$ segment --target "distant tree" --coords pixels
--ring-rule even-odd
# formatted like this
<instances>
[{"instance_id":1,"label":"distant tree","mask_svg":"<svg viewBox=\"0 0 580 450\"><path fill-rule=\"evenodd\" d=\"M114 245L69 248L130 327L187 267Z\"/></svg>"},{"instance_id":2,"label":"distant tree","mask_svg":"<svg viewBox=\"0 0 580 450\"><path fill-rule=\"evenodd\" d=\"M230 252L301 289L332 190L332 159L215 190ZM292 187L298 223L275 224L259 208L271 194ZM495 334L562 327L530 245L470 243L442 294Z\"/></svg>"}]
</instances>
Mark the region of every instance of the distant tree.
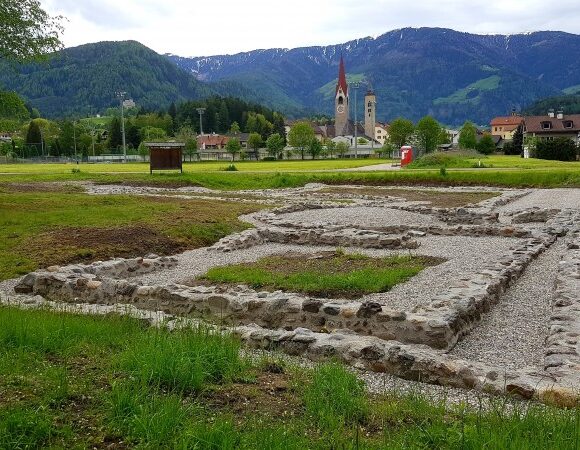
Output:
<instances>
[{"instance_id":1,"label":"distant tree","mask_svg":"<svg viewBox=\"0 0 580 450\"><path fill-rule=\"evenodd\" d=\"M270 155L275 157L279 157L280 153L281 153L285 146L284 139L278 133L274 133L270 135L266 141L266 146Z\"/></svg>"},{"instance_id":2,"label":"distant tree","mask_svg":"<svg viewBox=\"0 0 580 450\"><path fill-rule=\"evenodd\" d=\"M189 158L190 163L193 157L198 153L198 147L197 140L195 132L191 126L183 126L177 131L176 136L177 140L185 144L185 153Z\"/></svg>"},{"instance_id":3,"label":"distant tree","mask_svg":"<svg viewBox=\"0 0 580 450\"><path fill-rule=\"evenodd\" d=\"M63 18L59 16L51 16L43 10L38 0L1 0L0 5L0 58L19 61L38 59L49 53L54 52L62 48L62 43L60 39L63 29L60 23Z\"/></svg>"},{"instance_id":4,"label":"distant tree","mask_svg":"<svg viewBox=\"0 0 580 450\"><path fill-rule=\"evenodd\" d=\"M452 144L452 140L451 136L448 132L444 127L441 127L441 130L439 135L438 142L439 145L444 144Z\"/></svg>"},{"instance_id":5,"label":"distant tree","mask_svg":"<svg viewBox=\"0 0 580 450\"><path fill-rule=\"evenodd\" d=\"M417 122L416 130L418 142L421 149L427 153L435 151L440 143L441 131L441 126L437 120L430 116L425 116Z\"/></svg>"},{"instance_id":6,"label":"distant tree","mask_svg":"<svg viewBox=\"0 0 580 450\"><path fill-rule=\"evenodd\" d=\"M232 155L232 161L236 160L234 159L236 154L241 152L242 148L241 144L238 138L230 138L227 143L225 147L226 151Z\"/></svg>"},{"instance_id":7,"label":"distant tree","mask_svg":"<svg viewBox=\"0 0 580 450\"><path fill-rule=\"evenodd\" d=\"M458 142L461 149L476 149L477 143L477 129L474 124L467 120L462 127L459 134L459 138Z\"/></svg>"},{"instance_id":8,"label":"distant tree","mask_svg":"<svg viewBox=\"0 0 580 450\"><path fill-rule=\"evenodd\" d=\"M386 139L382 146L378 151L379 155L385 158L392 158L394 151L398 149L396 145L392 143L390 139Z\"/></svg>"},{"instance_id":9,"label":"distant tree","mask_svg":"<svg viewBox=\"0 0 580 450\"><path fill-rule=\"evenodd\" d=\"M364 145L368 144L369 141L366 139L362 137L360 137L357 139L358 145Z\"/></svg>"},{"instance_id":10,"label":"distant tree","mask_svg":"<svg viewBox=\"0 0 580 450\"><path fill-rule=\"evenodd\" d=\"M389 138L392 144L399 148L403 146L408 143L409 138L413 135L414 131L414 126L412 122L406 119L402 118L397 118L390 124L389 133Z\"/></svg>"},{"instance_id":11,"label":"distant tree","mask_svg":"<svg viewBox=\"0 0 580 450\"><path fill-rule=\"evenodd\" d=\"M523 142L524 138L523 133L523 124L520 124L515 131L513 137L512 141L514 154L519 154L523 153Z\"/></svg>"},{"instance_id":12,"label":"distant tree","mask_svg":"<svg viewBox=\"0 0 580 450\"><path fill-rule=\"evenodd\" d=\"M253 149L255 155L255 159L258 160L259 158L259 150L262 146L263 145L263 141L262 137L259 133L255 132L254 133L250 133L247 144L249 148Z\"/></svg>"},{"instance_id":13,"label":"distant tree","mask_svg":"<svg viewBox=\"0 0 580 450\"><path fill-rule=\"evenodd\" d=\"M117 150L122 144L122 139L121 122L118 117L113 117L109 125L107 146L109 150Z\"/></svg>"},{"instance_id":14,"label":"distant tree","mask_svg":"<svg viewBox=\"0 0 580 450\"><path fill-rule=\"evenodd\" d=\"M301 158L304 161L305 152L311 142L315 137L314 131L308 122L296 122L291 128L288 134L288 138L289 144L300 152Z\"/></svg>"},{"instance_id":15,"label":"distant tree","mask_svg":"<svg viewBox=\"0 0 580 450\"><path fill-rule=\"evenodd\" d=\"M0 91L0 118L11 119L19 121L27 120L30 116L30 113L21 97L14 92Z\"/></svg>"},{"instance_id":16,"label":"distant tree","mask_svg":"<svg viewBox=\"0 0 580 450\"><path fill-rule=\"evenodd\" d=\"M167 133L165 129L149 126L148 126L141 129L141 135L143 140L147 142L158 141L165 140L167 137Z\"/></svg>"},{"instance_id":17,"label":"distant tree","mask_svg":"<svg viewBox=\"0 0 580 450\"><path fill-rule=\"evenodd\" d=\"M39 155L43 145L42 143L43 139L42 137L40 128L37 120L32 120L29 125L26 135L26 139L25 141L27 146L34 146L36 149L36 153Z\"/></svg>"},{"instance_id":18,"label":"distant tree","mask_svg":"<svg viewBox=\"0 0 580 450\"><path fill-rule=\"evenodd\" d=\"M484 134L476 145L476 150L480 153L487 155L494 153L496 149L496 147L492 137L490 134Z\"/></svg>"},{"instance_id":19,"label":"distant tree","mask_svg":"<svg viewBox=\"0 0 580 450\"><path fill-rule=\"evenodd\" d=\"M240 127L237 121L234 121L231 125L229 132L230 134L234 134L235 135L240 133L241 131Z\"/></svg>"},{"instance_id":20,"label":"distant tree","mask_svg":"<svg viewBox=\"0 0 580 450\"><path fill-rule=\"evenodd\" d=\"M314 140L313 138L308 146L308 153L311 155L312 159L316 159L321 153L323 149L322 143L317 139L315 137Z\"/></svg>"},{"instance_id":21,"label":"distant tree","mask_svg":"<svg viewBox=\"0 0 580 450\"><path fill-rule=\"evenodd\" d=\"M146 157L149 153L149 149L148 148L145 144L144 142L141 142L138 147L138 152L144 162L146 158Z\"/></svg>"},{"instance_id":22,"label":"distant tree","mask_svg":"<svg viewBox=\"0 0 580 450\"><path fill-rule=\"evenodd\" d=\"M339 157L343 158L349 150L350 149L349 145L345 142L341 142L343 141L336 143L336 151L339 156Z\"/></svg>"},{"instance_id":23,"label":"distant tree","mask_svg":"<svg viewBox=\"0 0 580 450\"><path fill-rule=\"evenodd\" d=\"M328 155L332 158L334 155L336 151L336 143L330 139L326 138L324 141L324 144L326 148L327 152Z\"/></svg>"},{"instance_id":24,"label":"distant tree","mask_svg":"<svg viewBox=\"0 0 580 450\"><path fill-rule=\"evenodd\" d=\"M572 139L560 137L550 141L546 140L538 140L535 151L535 157L548 160L571 161L575 161L578 153L578 148Z\"/></svg>"}]
</instances>

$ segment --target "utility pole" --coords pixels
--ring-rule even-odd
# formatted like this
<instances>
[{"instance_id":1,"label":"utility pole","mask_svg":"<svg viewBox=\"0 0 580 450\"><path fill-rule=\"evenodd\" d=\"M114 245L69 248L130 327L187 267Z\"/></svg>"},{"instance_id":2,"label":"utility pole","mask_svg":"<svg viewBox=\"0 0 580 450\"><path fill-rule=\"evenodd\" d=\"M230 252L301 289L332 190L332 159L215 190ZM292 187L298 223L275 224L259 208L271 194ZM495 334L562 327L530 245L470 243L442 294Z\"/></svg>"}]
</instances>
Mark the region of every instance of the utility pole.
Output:
<instances>
[{"instance_id":1,"label":"utility pole","mask_svg":"<svg viewBox=\"0 0 580 450\"><path fill-rule=\"evenodd\" d=\"M202 116L205 112L206 108L200 108L202 107L196 109L199 114L200 118L200 135L203 136Z\"/></svg>"},{"instance_id":2,"label":"utility pole","mask_svg":"<svg viewBox=\"0 0 580 450\"><path fill-rule=\"evenodd\" d=\"M76 134L76 121L73 121L73 132L74 150L75 158L78 165L79 162L77 154Z\"/></svg>"},{"instance_id":3,"label":"utility pole","mask_svg":"<svg viewBox=\"0 0 580 450\"><path fill-rule=\"evenodd\" d=\"M126 145L125 131L124 114L124 97L126 96L126 92L122 91L118 91L116 96L120 98L121 108L121 124L122 134L123 156L123 162L125 163L127 162Z\"/></svg>"},{"instance_id":4,"label":"utility pole","mask_svg":"<svg viewBox=\"0 0 580 450\"><path fill-rule=\"evenodd\" d=\"M354 94L355 92L354 101L354 127L355 149L355 159L359 158L358 157L358 133L357 112L357 93L359 86L360 88L360 83L358 82L353 82Z\"/></svg>"}]
</instances>

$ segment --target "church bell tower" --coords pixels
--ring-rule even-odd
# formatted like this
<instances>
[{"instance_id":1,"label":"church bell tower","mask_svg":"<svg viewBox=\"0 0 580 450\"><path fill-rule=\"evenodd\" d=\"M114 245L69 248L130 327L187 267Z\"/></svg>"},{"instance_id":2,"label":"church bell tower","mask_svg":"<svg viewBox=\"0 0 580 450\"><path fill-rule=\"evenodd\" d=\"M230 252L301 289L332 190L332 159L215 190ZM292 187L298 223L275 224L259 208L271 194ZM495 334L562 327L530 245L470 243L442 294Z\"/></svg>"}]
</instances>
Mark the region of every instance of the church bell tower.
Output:
<instances>
[{"instance_id":1,"label":"church bell tower","mask_svg":"<svg viewBox=\"0 0 580 450\"><path fill-rule=\"evenodd\" d=\"M365 113L364 124L365 134L369 137L373 139L375 138L376 112L376 97L373 91L370 88L365 95Z\"/></svg>"},{"instance_id":2,"label":"church bell tower","mask_svg":"<svg viewBox=\"0 0 580 450\"><path fill-rule=\"evenodd\" d=\"M335 136L343 136L348 134L349 111L350 107L349 102L348 85L346 80L346 76L343 58L341 54L338 80L335 95Z\"/></svg>"}]
</instances>

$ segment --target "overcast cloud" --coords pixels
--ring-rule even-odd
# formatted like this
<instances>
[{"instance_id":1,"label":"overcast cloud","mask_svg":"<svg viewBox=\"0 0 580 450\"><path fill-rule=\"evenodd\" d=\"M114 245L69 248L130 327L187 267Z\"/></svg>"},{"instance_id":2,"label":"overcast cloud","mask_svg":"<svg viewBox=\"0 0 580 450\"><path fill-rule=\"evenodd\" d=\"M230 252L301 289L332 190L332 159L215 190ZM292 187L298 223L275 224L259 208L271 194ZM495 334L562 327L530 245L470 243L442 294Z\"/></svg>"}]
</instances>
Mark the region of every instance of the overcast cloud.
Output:
<instances>
[{"instance_id":1,"label":"overcast cloud","mask_svg":"<svg viewBox=\"0 0 580 450\"><path fill-rule=\"evenodd\" d=\"M368 36L376 36L393 29L424 26L449 28L476 33L517 33L541 30L557 30L580 34L580 8L577 0L546 1L542 0L416 0L407 2L391 0L239 0L40 0L49 13L66 15L64 40L66 47L106 40L137 40L160 53L172 53L184 56L203 56L277 47L290 48L303 46L336 44Z\"/></svg>"}]
</instances>

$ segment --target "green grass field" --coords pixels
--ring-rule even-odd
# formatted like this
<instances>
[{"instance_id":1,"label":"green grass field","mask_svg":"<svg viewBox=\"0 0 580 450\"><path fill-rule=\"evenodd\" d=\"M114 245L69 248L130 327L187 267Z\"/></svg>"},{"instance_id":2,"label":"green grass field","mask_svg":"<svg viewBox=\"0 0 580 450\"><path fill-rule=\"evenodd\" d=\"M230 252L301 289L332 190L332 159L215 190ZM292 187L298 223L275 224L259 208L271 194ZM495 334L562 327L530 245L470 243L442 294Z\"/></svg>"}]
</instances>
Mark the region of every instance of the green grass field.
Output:
<instances>
[{"instance_id":1,"label":"green grass field","mask_svg":"<svg viewBox=\"0 0 580 450\"><path fill-rule=\"evenodd\" d=\"M295 366L272 354L250 360L239 355L240 343L231 335L215 333L202 327L172 332L148 328L140 321L115 316L95 317L0 307L0 449L60 448L235 449L458 449L577 449L580 441L580 409L563 410L496 399L487 410L447 404L442 400L434 400L418 391L404 394L394 391L381 395L370 395L355 374L337 363L327 363L308 369Z\"/></svg>"},{"instance_id":2,"label":"green grass field","mask_svg":"<svg viewBox=\"0 0 580 450\"><path fill-rule=\"evenodd\" d=\"M143 256L150 253L174 254L185 249L210 245L226 235L245 229L250 226L239 221L237 216L262 208L255 205L216 201L127 196L91 196L78 192L75 188L51 191L27 187L25 193L22 186L0 186L0 280L11 278L48 265L61 264L119 257Z\"/></svg>"},{"instance_id":3,"label":"green grass field","mask_svg":"<svg viewBox=\"0 0 580 450\"><path fill-rule=\"evenodd\" d=\"M258 162L246 161L235 161L236 168L241 172L284 172L343 169L360 167L383 163L392 161L381 159L329 159L325 160L315 160L265 161ZM72 163L66 164L32 164L25 163L21 164L6 164L0 165L0 173L54 174L70 173L72 169L77 168L86 173L149 173L149 163L96 163L92 164L86 163L76 164ZM184 162L183 171L189 173L196 172L202 173L223 171L226 167L230 165L230 161L204 161L200 162Z\"/></svg>"}]
</instances>

